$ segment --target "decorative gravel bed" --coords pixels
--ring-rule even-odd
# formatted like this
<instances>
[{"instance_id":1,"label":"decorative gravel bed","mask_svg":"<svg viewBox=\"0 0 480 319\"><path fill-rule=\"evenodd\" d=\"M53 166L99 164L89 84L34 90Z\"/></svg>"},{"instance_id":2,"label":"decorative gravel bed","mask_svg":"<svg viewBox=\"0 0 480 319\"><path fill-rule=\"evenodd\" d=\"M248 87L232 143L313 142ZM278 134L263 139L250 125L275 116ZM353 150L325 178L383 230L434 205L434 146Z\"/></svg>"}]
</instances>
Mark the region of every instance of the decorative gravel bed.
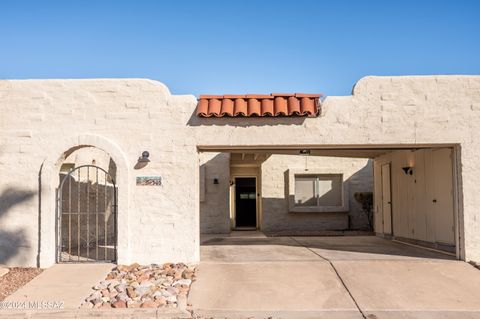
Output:
<instances>
[{"instance_id":1,"label":"decorative gravel bed","mask_svg":"<svg viewBox=\"0 0 480 319\"><path fill-rule=\"evenodd\" d=\"M120 265L115 268L108 274L106 278L93 288L94 292L89 296L81 306L83 308L154 308L163 307L187 309L187 297L191 284L195 279L195 267L186 265L181 263L176 264L168 263L161 265L152 264L144 267L136 263L131 265Z\"/></svg>"},{"instance_id":2,"label":"decorative gravel bed","mask_svg":"<svg viewBox=\"0 0 480 319\"><path fill-rule=\"evenodd\" d=\"M0 301L4 300L8 296L26 284L43 271L42 269L38 268L30 268L14 267L9 269L9 272L0 278Z\"/></svg>"}]
</instances>

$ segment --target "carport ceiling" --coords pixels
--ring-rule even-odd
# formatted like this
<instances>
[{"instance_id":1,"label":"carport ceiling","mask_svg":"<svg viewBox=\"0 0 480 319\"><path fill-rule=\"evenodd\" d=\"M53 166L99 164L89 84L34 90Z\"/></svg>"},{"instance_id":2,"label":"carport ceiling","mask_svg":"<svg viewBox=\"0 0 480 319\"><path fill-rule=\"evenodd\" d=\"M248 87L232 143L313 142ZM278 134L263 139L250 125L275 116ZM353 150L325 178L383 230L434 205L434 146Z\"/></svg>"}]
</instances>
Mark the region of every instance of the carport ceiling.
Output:
<instances>
[{"instance_id":1,"label":"carport ceiling","mask_svg":"<svg viewBox=\"0 0 480 319\"><path fill-rule=\"evenodd\" d=\"M355 145L347 146L309 145L287 146L274 146L270 145L266 146L244 146L240 147L234 146L198 146L198 151L211 152L246 153L253 154L257 153L262 154L273 154L302 155L306 150L308 155L313 156L347 157L360 158L374 158L396 150L411 150L446 147L452 147L455 145L449 144L443 144L427 145L423 144L409 145Z\"/></svg>"}]
</instances>

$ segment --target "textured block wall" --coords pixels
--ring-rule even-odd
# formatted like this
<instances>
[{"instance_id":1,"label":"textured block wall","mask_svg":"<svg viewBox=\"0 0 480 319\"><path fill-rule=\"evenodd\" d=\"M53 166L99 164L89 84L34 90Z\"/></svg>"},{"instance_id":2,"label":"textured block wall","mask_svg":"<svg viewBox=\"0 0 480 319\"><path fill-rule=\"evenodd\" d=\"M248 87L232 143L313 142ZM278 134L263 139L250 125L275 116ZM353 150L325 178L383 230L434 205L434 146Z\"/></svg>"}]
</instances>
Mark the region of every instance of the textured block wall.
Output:
<instances>
[{"instance_id":1,"label":"textured block wall","mask_svg":"<svg viewBox=\"0 0 480 319\"><path fill-rule=\"evenodd\" d=\"M230 232L230 153L200 153L200 166L205 168L205 173L204 180L200 182L204 184L204 189L205 199L200 201L200 229L201 233L213 233L218 234ZM218 184L214 184L214 178L218 178Z\"/></svg>"}]
</instances>

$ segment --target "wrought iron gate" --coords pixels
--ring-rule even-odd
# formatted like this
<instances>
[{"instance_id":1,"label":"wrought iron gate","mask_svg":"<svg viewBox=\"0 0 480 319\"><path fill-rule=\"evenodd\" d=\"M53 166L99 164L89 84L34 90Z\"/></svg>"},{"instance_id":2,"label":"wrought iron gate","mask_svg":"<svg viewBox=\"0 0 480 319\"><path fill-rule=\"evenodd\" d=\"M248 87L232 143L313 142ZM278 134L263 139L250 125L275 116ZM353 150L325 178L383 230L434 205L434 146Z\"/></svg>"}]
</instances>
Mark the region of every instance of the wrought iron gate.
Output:
<instances>
[{"instance_id":1,"label":"wrought iron gate","mask_svg":"<svg viewBox=\"0 0 480 319\"><path fill-rule=\"evenodd\" d=\"M73 169L60 178L60 185L57 191L57 262L111 262L116 261L117 255L117 190L114 179L105 169L92 165L83 165Z\"/></svg>"}]
</instances>

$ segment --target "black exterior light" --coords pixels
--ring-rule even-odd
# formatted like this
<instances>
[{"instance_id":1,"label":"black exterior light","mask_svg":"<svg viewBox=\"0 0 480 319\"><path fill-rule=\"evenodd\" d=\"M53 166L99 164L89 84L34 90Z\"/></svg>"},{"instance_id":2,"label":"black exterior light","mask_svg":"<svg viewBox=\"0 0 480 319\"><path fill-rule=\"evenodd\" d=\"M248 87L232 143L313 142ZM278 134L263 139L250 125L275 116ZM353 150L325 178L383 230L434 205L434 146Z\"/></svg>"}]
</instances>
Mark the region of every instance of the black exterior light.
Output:
<instances>
[{"instance_id":1,"label":"black exterior light","mask_svg":"<svg viewBox=\"0 0 480 319\"><path fill-rule=\"evenodd\" d=\"M402 167L402 169L406 175L413 175L413 167L407 166L406 167Z\"/></svg>"},{"instance_id":2,"label":"black exterior light","mask_svg":"<svg viewBox=\"0 0 480 319\"><path fill-rule=\"evenodd\" d=\"M138 160L138 162L146 163L150 162L149 157L149 153L148 151L144 151L141 156Z\"/></svg>"},{"instance_id":3,"label":"black exterior light","mask_svg":"<svg viewBox=\"0 0 480 319\"><path fill-rule=\"evenodd\" d=\"M214 179L213 177L213 184L214 184L218 185L219 183L219 179L215 177Z\"/></svg>"},{"instance_id":4,"label":"black exterior light","mask_svg":"<svg viewBox=\"0 0 480 319\"><path fill-rule=\"evenodd\" d=\"M299 154L302 155L310 155L310 152L312 152L308 149L303 149L299 151Z\"/></svg>"}]
</instances>

